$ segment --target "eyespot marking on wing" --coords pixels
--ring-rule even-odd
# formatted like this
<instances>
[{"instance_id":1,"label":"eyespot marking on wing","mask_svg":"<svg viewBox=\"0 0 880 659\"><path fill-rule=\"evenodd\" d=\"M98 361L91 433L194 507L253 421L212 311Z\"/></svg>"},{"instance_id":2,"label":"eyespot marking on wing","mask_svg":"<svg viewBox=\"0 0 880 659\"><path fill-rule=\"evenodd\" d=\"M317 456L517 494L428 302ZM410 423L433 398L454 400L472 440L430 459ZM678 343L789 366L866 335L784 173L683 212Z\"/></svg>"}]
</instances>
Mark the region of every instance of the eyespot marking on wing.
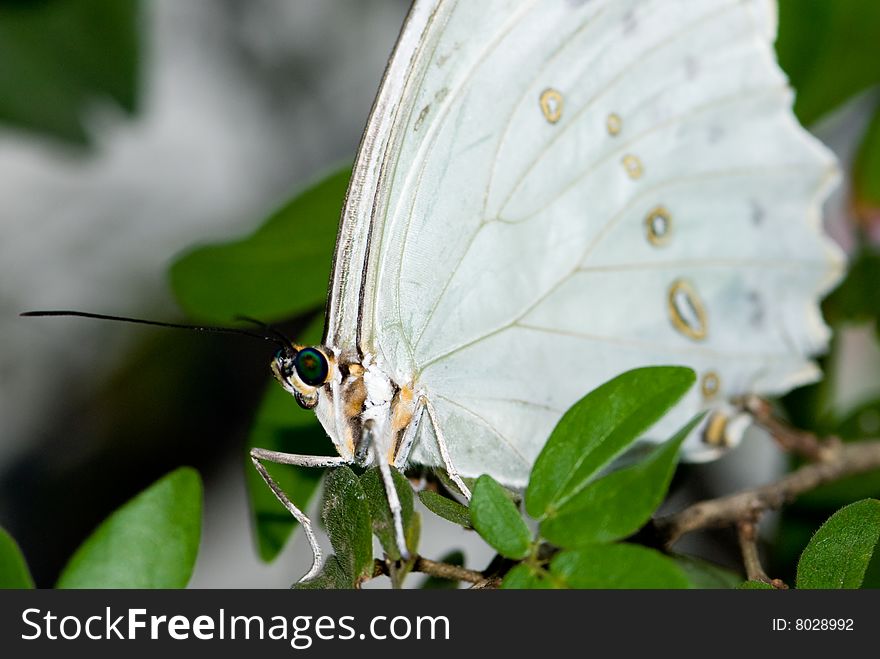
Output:
<instances>
[{"instance_id":1,"label":"eyespot marking on wing","mask_svg":"<svg viewBox=\"0 0 880 659\"><path fill-rule=\"evenodd\" d=\"M684 280L679 279L673 282L669 289L668 298L668 308L670 319L675 329L685 336L696 341L701 341L707 338L708 333L707 316L704 306L693 286Z\"/></svg>"},{"instance_id":2,"label":"eyespot marking on wing","mask_svg":"<svg viewBox=\"0 0 880 659\"><path fill-rule=\"evenodd\" d=\"M714 371L710 370L705 372L702 376L700 382L700 387L702 395L705 400L711 400L720 392L720 376Z\"/></svg>"},{"instance_id":3,"label":"eyespot marking on wing","mask_svg":"<svg viewBox=\"0 0 880 659\"><path fill-rule=\"evenodd\" d=\"M645 218L645 225L647 238L650 243L655 246L662 246L668 243L671 237L672 225L672 218L670 213L663 205L654 207Z\"/></svg>"},{"instance_id":4,"label":"eyespot marking on wing","mask_svg":"<svg viewBox=\"0 0 880 659\"><path fill-rule=\"evenodd\" d=\"M551 88L547 88L541 94L539 100L541 110L545 118L549 123L554 124L558 122L561 118L563 109L563 99L562 95L558 90Z\"/></svg>"},{"instance_id":5,"label":"eyespot marking on wing","mask_svg":"<svg viewBox=\"0 0 880 659\"><path fill-rule=\"evenodd\" d=\"M620 116L616 113L610 113L606 120L606 127L608 132L611 136L615 136L619 134L622 129L622 120Z\"/></svg>"},{"instance_id":6,"label":"eyespot marking on wing","mask_svg":"<svg viewBox=\"0 0 880 659\"><path fill-rule=\"evenodd\" d=\"M621 161L628 176L634 180L638 179L643 175L644 171L642 162L638 156L632 154L628 154L623 157Z\"/></svg>"}]
</instances>

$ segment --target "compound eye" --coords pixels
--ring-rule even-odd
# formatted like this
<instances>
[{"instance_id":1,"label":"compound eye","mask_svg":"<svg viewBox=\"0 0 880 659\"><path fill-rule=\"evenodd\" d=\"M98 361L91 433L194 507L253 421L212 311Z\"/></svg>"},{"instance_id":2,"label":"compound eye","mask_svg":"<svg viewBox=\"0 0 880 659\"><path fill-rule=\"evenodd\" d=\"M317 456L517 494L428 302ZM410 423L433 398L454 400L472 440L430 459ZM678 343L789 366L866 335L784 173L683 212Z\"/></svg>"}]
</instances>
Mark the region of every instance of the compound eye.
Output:
<instances>
[{"instance_id":1,"label":"compound eye","mask_svg":"<svg viewBox=\"0 0 880 659\"><path fill-rule=\"evenodd\" d=\"M308 385L313 386L318 386L326 382L329 372L329 366L326 358L321 351L314 348L304 348L297 353L294 364L298 375L301 380Z\"/></svg>"}]
</instances>

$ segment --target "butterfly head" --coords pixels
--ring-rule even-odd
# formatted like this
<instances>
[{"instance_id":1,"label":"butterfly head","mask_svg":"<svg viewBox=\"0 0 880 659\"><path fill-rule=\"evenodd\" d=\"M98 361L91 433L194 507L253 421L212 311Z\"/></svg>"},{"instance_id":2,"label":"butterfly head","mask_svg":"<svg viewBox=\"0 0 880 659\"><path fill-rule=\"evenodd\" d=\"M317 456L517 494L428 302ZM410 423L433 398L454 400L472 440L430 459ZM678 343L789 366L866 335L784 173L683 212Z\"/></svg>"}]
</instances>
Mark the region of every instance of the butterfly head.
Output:
<instances>
[{"instance_id":1,"label":"butterfly head","mask_svg":"<svg viewBox=\"0 0 880 659\"><path fill-rule=\"evenodd\" d=\"M300 406L306 409L313 409L318 403L318 391L331 378L333 361L321 347L311 347L291 346L280 349L276 354L271 363L272 372L283 388L294 396Z\"/></svg>"}]
</instances>

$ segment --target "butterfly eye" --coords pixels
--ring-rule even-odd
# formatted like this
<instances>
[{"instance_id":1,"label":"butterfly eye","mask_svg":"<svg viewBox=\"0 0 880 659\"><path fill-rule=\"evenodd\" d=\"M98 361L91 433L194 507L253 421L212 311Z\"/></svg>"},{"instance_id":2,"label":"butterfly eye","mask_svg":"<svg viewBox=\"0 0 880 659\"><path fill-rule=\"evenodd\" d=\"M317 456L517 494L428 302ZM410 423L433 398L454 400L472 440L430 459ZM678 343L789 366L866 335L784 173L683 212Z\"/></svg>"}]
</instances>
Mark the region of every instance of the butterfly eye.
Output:
<instances>
[{"instance_id":1,"label":"butterfly eye","mask_svg":"<svg viewBox=\"0 0 880 659\"><path fill-rule=\"evenodd\" d=\"M323 384L327 379L329 371L329 366L326 357L318 350L314 348L305 348L297 353L294 364L299 378L305 383L311 386L317 386Z\"/></svg>"}]
</instances>

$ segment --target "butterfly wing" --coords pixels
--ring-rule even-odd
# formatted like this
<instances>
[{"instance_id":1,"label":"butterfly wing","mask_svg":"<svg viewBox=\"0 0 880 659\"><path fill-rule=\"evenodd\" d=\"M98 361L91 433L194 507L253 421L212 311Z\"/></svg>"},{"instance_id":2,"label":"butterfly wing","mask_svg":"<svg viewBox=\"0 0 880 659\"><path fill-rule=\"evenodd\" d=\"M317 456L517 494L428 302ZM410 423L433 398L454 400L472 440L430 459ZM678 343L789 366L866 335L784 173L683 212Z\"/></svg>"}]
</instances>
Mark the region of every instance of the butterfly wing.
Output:
<instances>
[{"instance_id":1,"label":"butterfly wing","mask_svg":"<svg viewBox=\"0 0 880 659\"><path fill-rule=\"evenodd\" d=\"M780 393L819 376L809 356L824 349L828 336L816 299L838 279L842 260L820 228L820 206L836 176L832 155L798 125L791 112L791 92L774 58L775 6L762 0L493 1L475 2L416 3L392 61L362 146L343 219L328 324L328 339L344 350L357 344L400 383L412 383L432 400L455 466L465 475L489 473L507 484L520 485L559 415L583 394L626 369L652 364L685 364L695 369L703 381L651 434L662 440L699 410L745 393ZM422 424L412 459L425 464L440 464L430 424ZM696 434L685 447L692 458L712 453Z\"/></svg>"}]
</instances>

